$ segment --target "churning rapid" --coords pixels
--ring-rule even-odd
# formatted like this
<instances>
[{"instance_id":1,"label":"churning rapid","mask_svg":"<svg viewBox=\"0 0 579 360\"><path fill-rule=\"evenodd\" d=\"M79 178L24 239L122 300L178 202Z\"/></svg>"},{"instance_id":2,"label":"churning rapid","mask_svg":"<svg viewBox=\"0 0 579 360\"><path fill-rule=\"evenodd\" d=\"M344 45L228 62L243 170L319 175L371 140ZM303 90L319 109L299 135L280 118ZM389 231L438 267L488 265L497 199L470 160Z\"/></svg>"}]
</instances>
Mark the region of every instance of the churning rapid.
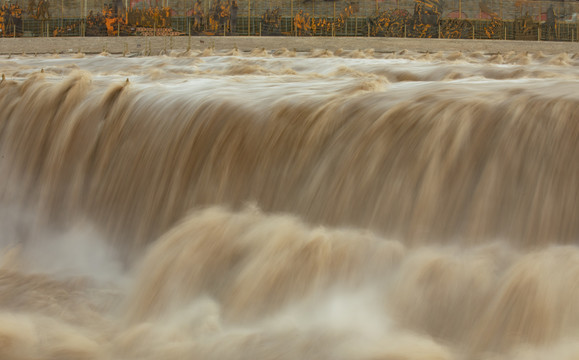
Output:
<instances>
[{"instance_id":1,"label":"churning rapid","mask_svg":"<svg viewBox=\"0 0 579 360\"><path fill-rule=\"evenodd\" d=\"M0 59L0 207L0 360L309 359L575 359L579 351L579 57L572 54L510 53L380 53L370 50L299 53L289 50L243 52L204 50L156 56L117 57L108 55L17 56Z\"/></svg>"}]
</instances>

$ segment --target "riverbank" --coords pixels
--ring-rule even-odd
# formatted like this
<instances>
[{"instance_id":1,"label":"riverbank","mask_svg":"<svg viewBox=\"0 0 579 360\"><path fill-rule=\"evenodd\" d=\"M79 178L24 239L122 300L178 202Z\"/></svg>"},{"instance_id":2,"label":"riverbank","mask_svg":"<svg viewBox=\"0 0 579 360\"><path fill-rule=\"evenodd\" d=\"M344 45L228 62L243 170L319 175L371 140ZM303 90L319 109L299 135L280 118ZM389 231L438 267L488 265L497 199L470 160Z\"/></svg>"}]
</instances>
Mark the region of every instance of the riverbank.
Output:
<instances>
[{"instance_id":1,"label":"riverbank","mask_svg":"<svg viewBox=\"0 0 579 360\"><path fill-rule=\"evenodd\" d=\"M339 49L350 50L371 48L378 52L393 52L405 49L418 52L453 51L479 51L489 53L505 53L510 51L525 52L542 52L548 54L579 52L579 43L557 42L478 40L426 39L358 37L207 37L194 36L190 37L96 37L54 38L0 38L0 54L6 55L10 54L35 53L39 54L52 53L100 53L104 51L115 54L139 54L143 53L154 55L173 50L202 49L210 47L217 49L232 49L236 47L242 51L247 51L257 48L264 48L268 50L281 48L294 49L298 51L307 51L313 49L327 49L333 51Z\"/></svg>"}]
</instances>

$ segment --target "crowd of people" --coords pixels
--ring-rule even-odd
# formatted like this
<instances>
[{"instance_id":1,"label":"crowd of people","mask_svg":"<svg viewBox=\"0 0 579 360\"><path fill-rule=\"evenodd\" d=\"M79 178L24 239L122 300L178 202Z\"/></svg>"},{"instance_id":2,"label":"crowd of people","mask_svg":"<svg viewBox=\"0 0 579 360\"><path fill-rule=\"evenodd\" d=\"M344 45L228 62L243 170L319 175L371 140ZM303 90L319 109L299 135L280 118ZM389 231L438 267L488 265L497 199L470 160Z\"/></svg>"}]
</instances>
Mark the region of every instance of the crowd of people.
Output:
<instances>
[{"instance_id":1,"label":"crowd of people","mask_svg":"<svg viewBox=\"0 0 579 360\"><path fill-rule=\"evenodd\" d=\"M23 13L28 15L31 18L36 20L45 21L50 19L50 4L48 0L40 0L37 4L35 0L29 0L28 5L25 12L17 3L9 3L5 2L0 8L0 37L6 37L21 36L23 32Z\"/></svg>"},{"instance_id":2,"label":"crowd of people","mask_svg":"<svg viewBox=\"0 0 579 360\"><path fill-rule=\"evenodd\" d=\"M137 34L140 29L153 28L166 29L171 27L171 22L172 10L167 7L162 8L154 7L143 9L136 8L127 11L120 7L113 4L106 4L101 12L96 12L90 11L85 21L84 36L110 36L125 35ZM53 36L64 36L79 35L82 27L80 22L58 27L53 32Z\"/></svg>"},{"instance_id":3,"label":"crowd of people","mask_svg":"<svg viewBox=\"0 0 579 360\"><path fill-rule=\"evenodd\" d=\"M263 26L263 31L267 33L276 33L280 31L281 25L281 11L279 7L274 8L273 10L267 9L261 18Z\"/></svg>"},{"instance_id":4,"label":"crowd of people","mask_svg":"<svg viewBox=\"0 0 579 360\"><path fill-rule=\"evenodd\" d=\"M0 8L0 36L14 36L22 32L22 9L16 4L10 4L4 3Z\"/></svg>"},{"instance_id":5,"label":"crowd of people","mask_svg":"<svg viewBox=\"0 0 579 360\"><path fill-rule=\"evenodd\" d=\"M171 26L172 9L168 7L150 7L145 9L133 8L127 12L127 23L133 26L138 27L156 27L163 28Z\"/></svg>"},{"instance_id":6,"label":"crowd of people","mask_svg":"<svg viewBox=\"0 0 579 360\"><path fill-rule=\"evenodd\" d=\"M310 15L302 10L298 11L293 20L294 31L298 36L319 34L328 35L341 29L345 26L347 19L359 10L359 5L349 2L336 18L319 17L317 18L310 17Z\"/></svg>"},{"instance_id":7,"label":"crowd of people","mask_svg":"<svg viewBox=\"0 0 579 360\"><path fill-rule=\"evenodd\" d=\"M50 4L48 0L39 0L38 5L35 0L29 0L26 13L32 18L38 20L46 20L50 19Z\"/></svg>"},{"instance_id":8,"label":"crowd of people","mask_svg":"<svg viewBox=\"0 0 579 360\"><path fill-rule=\"evenodd\" d=\"M237 33L237 27L238 5L236 0L228 0L226 1L216 0L211 3L208 16L206 30L210 32L218 34L225 33Z\"/></svg>"},{"instance_id":9,"label":"crowd of people","mask_svg":"<svg viewBox=\"0 0 579 360\"><path fill-rule=\"evenodd\" d=\"M137 3L137 7L126 9L123 0L108 0L114 3L105 5L102 11L90 12L85 19L68 20L60 18L59 27L53 28L56 22L44 23L51 19L51 12L49 0L28 0L28 5L25 11L15 2L6 2L0 6L0 37L21 36L23 32L23 14L25 18L25 27L30 28L33 34L48 33L49 26L53 36L103 36L132 35L185 34L189 31L194 34L217 35L238 34L238 16L239 6L237 0L192 0L187 4L188 11L179 13L167 6L146 6L144 1ZM361 30L370 36L388 36L468 38L472 37L476 29L476 36L480 38L504 38L508 25L516 38L532 40L537 38L537 32L549 41L560 37L558 26L562 16L557 14L552 4L536 19L530 16L518 17L509 25L494 12L481 3L481 12L487 16L478 22L463 17L443 16L443 0L415 0L413 13L403 9L387 9L369 17L367 23L368 30ZM348 18L358 11L358 4L348 2L338 15L328 16L312 16L305 10L297 8L290 18L286 8L286 18L282 17L282 8L278 6L262 10L259 30L268 35L282 34L282 27L288 35L291 28L291 33L299 36L326 35L334 34L344 28ZM173 30L172 18L177 14L186 15L187 19L181 18ZM252 19L257 14L254 6L251 10ZM251 26L254 33L258 30L256 26ZM39 23L29 21L38 19Z\"/></svg>"}]
</instances>

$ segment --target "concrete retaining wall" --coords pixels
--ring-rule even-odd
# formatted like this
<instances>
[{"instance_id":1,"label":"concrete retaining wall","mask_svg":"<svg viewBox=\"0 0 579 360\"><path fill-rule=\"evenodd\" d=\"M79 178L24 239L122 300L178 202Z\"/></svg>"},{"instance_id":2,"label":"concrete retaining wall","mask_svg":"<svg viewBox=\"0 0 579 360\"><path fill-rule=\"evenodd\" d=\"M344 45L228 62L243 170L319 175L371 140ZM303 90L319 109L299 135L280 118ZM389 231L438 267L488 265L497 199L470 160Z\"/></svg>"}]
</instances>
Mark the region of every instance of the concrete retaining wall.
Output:
<instances>
[{"instance_id":1,"label":"concrete retaining wall","mask_svg":"<svg viewBox=\"0 0 579 360\"><path fill-rule=\"evenodd\" d=\"M139 53L150 50L151 55L156 55L165 50L186 50L190 43L191 49L202 49L213 46L217 49L232 49L237 46L241 50L246 51L258 48L264 48L268 50L283 48L305 51L313 49L327 49L333 51L340 48L347 50L371 48L378 52L391 52L405 49L414 51L433 52L442 50L453 51L480 51L490 53L505 53L509 51L525 51L534 52L541 51L548 54L563 53L579 53L579 43L537 42L513 41L479 40L416 39L347 37L349 38L314 37L212 37L183 37L110 37L96 38L92 37L80 38L4 38L0 39L0 54L43 53L70 53L74 52L97 53L104 51L111 53Z\"/></svg>"}]
</instances>

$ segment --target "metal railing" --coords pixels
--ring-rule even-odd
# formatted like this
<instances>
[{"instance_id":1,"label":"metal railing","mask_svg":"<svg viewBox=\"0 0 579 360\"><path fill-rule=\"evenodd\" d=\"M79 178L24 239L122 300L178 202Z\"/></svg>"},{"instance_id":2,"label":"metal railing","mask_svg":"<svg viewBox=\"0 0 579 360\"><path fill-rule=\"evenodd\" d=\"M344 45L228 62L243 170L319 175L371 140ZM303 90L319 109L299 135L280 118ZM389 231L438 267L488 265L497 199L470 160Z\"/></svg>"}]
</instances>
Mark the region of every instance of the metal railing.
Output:
<instances>
[{"instance_id":1,"label":"metal railing","mask_svg":"<svg viewBox=\"0 0 579 360\"><path fill-rule=\"evenodd\" d=\"M548 2L489 0L482 2L458 0L361 0L355 1L287 0L194 0L186 3L181 0L142 1L134 0L117 0L113 3L95 0L81 0L73 5L55 2L29 0L26 6L18 1L6 3L0 8L0 37L126 36L180 36L184 35L249 36L378 36L393 37L565 41L578 41L579 25L577 18L579 6L576 2Z\"/></svg>"}]
</instances>

